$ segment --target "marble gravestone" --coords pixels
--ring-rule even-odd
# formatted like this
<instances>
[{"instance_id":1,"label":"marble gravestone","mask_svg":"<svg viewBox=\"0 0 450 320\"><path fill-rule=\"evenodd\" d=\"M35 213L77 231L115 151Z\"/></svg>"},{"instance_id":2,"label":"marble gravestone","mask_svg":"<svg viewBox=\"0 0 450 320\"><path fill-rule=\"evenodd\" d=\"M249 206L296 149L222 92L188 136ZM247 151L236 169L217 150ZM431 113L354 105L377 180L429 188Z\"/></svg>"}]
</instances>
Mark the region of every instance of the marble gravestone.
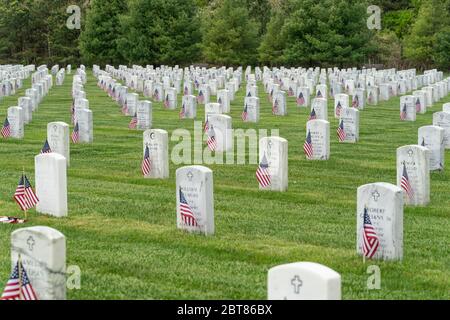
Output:
<instances>
[{"instance_id":1,"label":"marble gravestone","mask_svg":"<svg viewBox=\"0 0 450 320\"><path fill-rule=\"evenodd\" d=\"M162 83L158 82L159 83L154 83L153 86L152 99L157 102L162 102L163 100L163 87Z\"/></svg>"},{"instance_id":2,"label":"marble gravestone","mask_svg":"<svg viewBox=\"0 0 450 320\"><path fill-rule=\"evenodd\" d=\"M217 99L217 104L218 102L221 106L221 109L223 113L229 113L230 111L230 98L229 91L225 89L221 89L223 90L218 90Z\"/></svg>"},{"instance_id":3,"label":"marble gravestone","mask_svg":"<svg viewBox=\"0 0 450 320\"><path fill-rule=\"evenodd\" d=\"M167 88L165 91L164 100L164 104L165 108L172 110L176 109L177 107L177 96L176 89L174 88Z\"/></svg>"},{"instance_id":4,"label":"marble gravestone","mask_svg":"<svg viewBox=\"0 0 450 320\"><path fill-rule=\"evenodd\" d=\"M445 154L444 135L445 134L444 129L438 126L429 125L431 126L423 126L418 129L418 145L428 148L430 150L429 154L430 158L430 170L444 170L445 158L444 159Z\"/></svg>"},{"instance_id":5,"label":"marble gravestone","mask_svg":"<svg viewBox=\"0 0 450 320\"><path fill-rule=\"evenodd\" d=\"M183 95L193 95L193 82L191 81L186 80L183 85Z\"/></svg>"},{"instance_id":6,"label":"marble gravestone","mask_svg":"<svg viewBox=\"0 0 450 320\"><path fill-rule=\"evenodd\" d=\"M359 89L359 88L354 90L354 94L352 97L352 107L361 110L363 110L365 106L365 90L363 89Z\"/></svg>"},{"instance_id":7,"label":"marble gravestone","mask_svg":"<svg viewBox=\"0 0 450 320\"><path fill-rule=\"evenodd\" d=\"M378 103L378 87L372 86L374 87L369 87L367 90L367 104L370 105L377 105Z\"/></svg>"},{"instance_id":8,"label":"marble gravestone","mask_svg":"<svg viewBox=\"0 0 450 320\"><path fill-rule=\"evenodd\" d=\"M246 97L258 97L258 87L255 85L248 85L246 89Z\"/></svg>"},{"instance_id":9,"label":"marble gravestone","mask_svg":"<svg viewBox=\"0 0 450 320\"><path fill-rule=\"evenodd\" d=\"M369 217L370 221L379 240L379 246L373 254L372 259L391 260L402 260L403 256L403 213L404 201L403 192L401 188L395 185L388 183L379 182L360 186L357 191L357 222L356 226L357 238L356 247L358 255L364 255L364 215L366 212Z\"/></svg>"},{"instance_id":10,"label":"marble gravestone","mask_svg":"<svg viewBox=\"0 0 450 320\"><path fill-rule=\"evenodd\" d=\"M37 109L38 105L38 98L37 96L38 94L36 89L27 89L25 95L31 99L32 109L32 111L35 111Z\"/></svg>"},{"instance_id":11,"label":"marble gravestone","mask_svg":"<svg viewBox=\"0 0 450 320\"><path fill-rule=\"evenodd\" d=\"M197 99L197 103L206 105L207 104L210 102L210 93L209 86L205 84L201 84L199 87L199 89Z\"/></svg>"},{"instance_id":12,"label":"marble gravestone","mask_svg":"<svg viewBox=\"0 0 450 320\"><path fill-rule=\"evenodd\" d=\"M245 100L244 105L244 109L248 110L247 111L247 116L246 121L255 123L259 122L260 114L260 99L257 97L246 97Z\"/></svg>"},{"instance_id":13,"label":"marble gravestone","mask_svg":"<svg viewBox=\"0 0 450 320\"><path fill-rule=\"evenodd\" d=\"M328 96L328 90L327 85L321 84L316 86L316 93L315 97L318 98L325 98L325 100Z\"/></svg>"},{"instance_id":14,"label":"marble gravestone","mask_svg":"<svg viewBox=\"0 0 450 320\"><path fill-rule=\"evenodd\" d=\"M433 114L433 125L436 126L440 127L444 129L444 145L445 149L450 149L450 112L437 112Z\"/></svg>"},{"instance_id":15,"label":"marble gravestone","mask_svg":"<svg viewBox=\"0 0 450 320\"><path fill-rule=\"evenodd\" d=\"M66 300L66 243L65 236L58 231L52 228L44 226L32 226L34 227L20 228L11 233L11 263L13 270L19 261L19 256L38 300Z\"/></svg>"},{"instance_id":16,"label":"marble gravestone","mask_svg":"<svg viewBox=\"0 0 450 320\"><path fill-rule=\"evenodd\" d=\"M425 91L419 90L413 92L414 99L414 103L416 108L416 113L425 114L427 109L426 102L426 95Z\"/></svg>"},{"instance_id":17,"label":"marble gravestone","mask_svg":"<svg viewBox=\"0 0 450 320\"><path fill-rule=\"evenodd\" d=\"M53 152L35 156L35 172L36 194L39 200L36 209L37 212L57 217L63 217L67 216L68 209L67 206L67 171L66 158L58 153Z\"/></svg>"},{"instance_id":18,"label":"marble gravestone","mask_svg":"<svg viewBox=\"0 0 450 320\"><path fill-rule=\"evenodd\" d=\"M351 143L355 143L359 141L359 110L355 108L343 108L340 115L339 126L342 121L343 129L345 133L345 138L343 142Z\"/></svg>"},{"instance_id":19,"label":"marble gravestone","mask_svg":"<svg viewBox=\"0 0 450 320\"><path fill-rule=\"evenodd\" d=\"M47 124L47 139L50 147L53 152L60 154L65 157L67 162L68 167L70 163L70 155L69 132L69 125L63 122L52 122Z\"/></svg>"},{"instance_id":20,"label":"marble gravestone","mask_svg":"<svg viewBox=\"0 0 450 320\"><path fill-rule=\"evenodd\" d=\"M346 94L337 94L336 93L334 102L335 118L339 119L342 108L348 108L349 106L349 96Z\"/></svg>"},{"instance_id":21,"label":"marble gravestone","mask_svg":"<svg viewBox=\"0 0 450 320\"><path fill-rule=\"evenodd\" d=\"M311 141L313 152L312 157L308 160L328 160L330 157L330 124L328 121L317 119L319 120L311 120L307 122L306 129L306 137L310 132L311 136Z\"/></svg>"},{"instance_id":22,"label":"marble gravestone","mask_svg":"<svg viewBox=\"0 0 450 320\"><path fill-rule=\"evenodd\" d=\"M207 121L209 116L209 115L216 114L222 114L222 112L221 105L218 103L209 103L205 105L205 121Z\"/></svg>"},{"instance_id":23,"label":"marble gravestone","mask_svg":"<svg viewBox=\"0 0 450 320\"><path fill-rule=\"evenodd\" d=\"M296 262L277 266L270 269L268 273L268 300L341 300L341 276L333 270L321 264L310 262Z\"/></svg>"},{"instance_id":24,"label":"marble gravestone","mask_svg":"<svg viewBox=\"0 0 450 320\"><path fill-rule=\"evenodd\" d=\"M230 101L234 101L235 97L235 92L236 92L235 88L235 84L232 82L227 82L225 85L225 89L228 90L229 97Z\"/></svg>"},{"instance_id":25,"label":"marble gravestone","mask_svg":"<svg viewBox=\"0 0 450 320\"><path fill-rule=\"evenodd\" d=\"M188 232L196 232L208 235L213 235L215 227L214 222L214 206L213 183L213 172L209 168L202 166L195 165L182 167L176 170L176 192L177 214L177 227Z\"/></svg>"},{"instance_id":26,"label":"marble gravestone","mask_svg":"<svg viewBox=\"0 0 450 320\"><path fill-rule=\"evenodd\" d=\"M300 107L308 107L310 104L310 92L308 87L298 87L297 90L296 98L297 106Z\"/></svg>"},{"instance_id":27,"label":"marble gravestone","mask_svg":"<svg viewBox=\"0 0 450 320\"><path fill-rule=\"evenodd\" d=\"M385 83L379 85L380 92L379 99L381 101L388 101L390 99L390 95L389 84Z\"/></svg>"},{"instance_id":28,"label":"marble gravestone","mask_svg":"<svg viewBox=\"0 0 450 320\"><path fill-rule=\"evenodd\" d=\"M397 185L404 190L404 194L405 204L416 206L424 206L428 204L430 200L430 167L429 160L430 162L429 149L418 145L407 145L397 149ZM404 187L409 184L410 188ZM406 180L408 183L404 184Z\"/></svg>"},{"instance_id":29,"label":"marble gravestone","mask_svg":"<svg viewBox=\"0 0 450 320\"><path fill-rule=\"evenodd\" d=\"M416 108L414 96L410 95L406 95L408 96L401 96L400 99L400 119L403 121L416 121Z\"/></svg>"},{"instance_id":30,"label":"marble gravestone","mask_svg":"<svg viewBox=\"0 0 450 320\"><path fill-rule=\"evenodd\" d=\"M233 146L232 147L233 142L232 135L232 119L230 116L221 114L209 114L208 119L210 130L214 131L217 146L215 150L217 152L226 152L231 150Z\"/></svg>"},{"instance_id":31,"label":"marble gravestone","mask_svg":"<svg viewBox=\"0 0 450 320\"><path fill-rule=\"evenodd\" d=\"M93 141L93 114L91 110L87 109L77 109L76 112L76 120L79 126L79 142L82 143L92 143Z\"/></svg>"},{"instance_id":32,"label":"marble gravestone","mask_svg":"<svg viewBox=\"0 0 450 320\"><path fill-rule=\"evenodd\" d=\"M259 185L260 190L266 190L283 192L287 191L288 185L288 141L284 138L272 136L273 137L264 137L259 140L259 158L260 164L266 161L268 166L267 170L268 170L270 178L270 184L266 187Z\"/></svg>"},{"instance_id":33,"label":"marble gravestone","mask_svg":"<svg viewBox=\"0 0 450 320\"><path fill-rule=\"evenodd\" d=\"M327 99L323 98L315 98L312 100L311 107L311 113L314 109L314 113L316 114L316 119L326 120L327 122L328 118L328 110Z\"/></svg>"},{"instance_id":34,"label":"marble gravestone","mask_svg":"<svg viewBox=\"0 0 450 320\"><path fill-rule=\"evenodd\" d=\"M7 115L10 126L10 137L12 138L19 139L23 139L24 135L24 110L20 107L14 106L16 107L9 107L7 110Z\"/></svg>"},{"instance_id":35,"label":"marble gravestone","mask_svg":"<svg viewBox=\"0 0 450 320\"><path fill-rule=\"evenodd\" d=\"M169 177L169 162L168 139L168 132L164 130L158 129L148 129L143 134L143 155L145 156L147 146L149 150L150 162L150 167L151 169L149 174L144 177L146 178L161 179L165 179Z\"/></svg>"},{"instance_id":36,"label":"marble gravestone","mask_svg":"<svg viewBox=\"0 0 450 320\"><path fill-rule=\"evenodd\" d=\"M24 112L24 124L27 124L31 122L32 118L32 111L33 113L32 105L32 101L30 97L20 97L18 100L18 105Z\"/></svg>"},{"instance_id":37,"label":"marble gravestone","mask_svg":"<svg viewBox=\"0 0 450 320\"><path fill-rule=\"evenodd\" d=\"M128 93L126 97L127 111L128 109L127 115L129 115L133 116L136 114L137 110L137 106L139 99L139 95L135 93Z\"/></svg>"},{"instance_id":38,"label":"marble gravestone","mask_svg":"<svg viewBox=\"0 0 450 320\"><path fill-rule=\"evenodd\" d=\"M182 97L182 108L184 108L184 113L180 111L180 118L191 119L195 119L197 114L197 101L195 96L193 95L186 95Z\"/></svg>"},{"instance_id":39,"label":"marble gravestone","mask_svg":"<svg viewBox=\"0 0 450 320\"><path fill-rule=\"evenodd\" d=\"M286 95L286 92L282 91L279 91L274 94L272 105L273 104L272 108L273 114L279 116L283 116L287 115Z\"/></svg>"},{"instance_id":40,"label":"marble gravestone","mask_svg":"<svg viewBox=\"0 0 450 320\"><path fill-rule=\"evenodd\" d=\"M151 128L152 126L152 102L147 100L143 100L145 101L138 101L137 104L137 113L136 111L137 119L137 129L142 130L146 130Z\"/></svg>"},{"instance_id":41,"label":"marble gravestone","mask_svg":"<svg viewBox=\"0 0 450 320\"><path fill-rule=\"evenodd\" d=\"M442 110L443 112L447 112L450 113L450 103L446 103L444 104L443 105Z\"/></svg>"}]
</instances>

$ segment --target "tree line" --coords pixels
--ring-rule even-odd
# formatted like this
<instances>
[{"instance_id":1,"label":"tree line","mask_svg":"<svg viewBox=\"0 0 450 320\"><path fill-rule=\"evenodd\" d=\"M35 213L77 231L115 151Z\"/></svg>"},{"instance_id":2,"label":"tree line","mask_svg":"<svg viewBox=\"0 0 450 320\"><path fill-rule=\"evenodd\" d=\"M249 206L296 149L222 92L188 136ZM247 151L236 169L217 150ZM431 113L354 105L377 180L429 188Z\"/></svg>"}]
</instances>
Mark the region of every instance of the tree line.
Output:
<instances>
[{"instance_id":1,"label":"tree line","mask_svg":"<svg viewBox=\"0 0 450 320\"><path fill-rule=\"evenodd\" d=\"M435 67L446 70L450 68L450 0L224 0L2 0L0 4L0 63L93 64L154 64L187 65L195 63L214 65L244 65L345 67L380 64L386 67L416 67L421 69ZM81 30L71 30L66 27L67 7L74 4L82 8ZM382 8L381 30L370 30L367 26L367 7L374 4Z\"/></svg>"}]
</instances>

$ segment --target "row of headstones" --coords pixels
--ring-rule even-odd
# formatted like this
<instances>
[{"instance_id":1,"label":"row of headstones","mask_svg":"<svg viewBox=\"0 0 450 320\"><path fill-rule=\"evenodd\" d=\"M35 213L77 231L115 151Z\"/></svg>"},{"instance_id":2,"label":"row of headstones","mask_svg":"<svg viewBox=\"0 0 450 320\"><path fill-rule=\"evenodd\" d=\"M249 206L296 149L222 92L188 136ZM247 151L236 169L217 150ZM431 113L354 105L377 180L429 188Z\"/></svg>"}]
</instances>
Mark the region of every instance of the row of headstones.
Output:
<instances>
[{"instance_id":1,"label":"row of headstones","mask_svg":"<svg viewBox=\"0 0 450 320\"><path fill-rule=\"evenodd\" d=\"M37 72L32 74L32 88L26 89L24 97L18 98L18 106L9 107L7 111L7 118L10 128L10 137L17 139L23 139L25 132L25 124L29 124L32 120L33 112L37 111L39 105L52 87L53 85L53 80L52 75L48 74L48 69L44 66L40 66Z\"/></svg>"},{"instance_id":2,"label":"row of headstones","mask_svg":"<svg viewBox=\"0 0 450 320\"><path fill-rule=\"evenodd\" d=\"M72 96L71 117L71 121L74 127L72 135L72 140L77 143L93 143L93 114L89 107L89 101L86 96L86 92L84 90L84 86L87 81L87 76L85 71L85 67L82 65L77 70L76 74L74 75L72 83Z\"/></svg>"},{"instance_id":3,"label":"row of headstones","mask_svg":"<svg viewBox=\"0 0 450 320\"><path fill-rule=\"evenodd\" d=\"M4 96L8 96L15 95L17 90L22 88L23 84L23 80L27 79L30 75L35 69L34 65L23 66L21 65L6 65L4 66L0 65L0 102Z\"/></svg>"},{"instance_id":4,"label":"row of headstones","mask_svg":"<svg viewBox=\"0 0 450 320\"><path fill-rule=\"evenodd\" d=\"M35 226L15 230L11 235L11 269L13 273L20 263L21 273L26 272L27 279L33 288L36 299L41 300L65 300L67 296L66 237L62 233L55 229L43 226ZM272 300L341 300L341 277L339 273L321 264L309 262L298 262L273 267L268 272L267 299Z\"/></svg>"}]
</instances>

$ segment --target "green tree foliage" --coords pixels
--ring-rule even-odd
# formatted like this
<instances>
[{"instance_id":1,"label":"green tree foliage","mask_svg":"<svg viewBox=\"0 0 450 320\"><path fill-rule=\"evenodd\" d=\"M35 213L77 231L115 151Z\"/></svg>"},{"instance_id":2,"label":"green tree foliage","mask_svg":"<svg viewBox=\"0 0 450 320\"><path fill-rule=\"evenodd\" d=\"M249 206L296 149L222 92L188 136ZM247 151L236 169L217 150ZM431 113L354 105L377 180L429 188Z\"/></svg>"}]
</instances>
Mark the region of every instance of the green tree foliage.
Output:
<instances>
[{"instance_id":1,"label":"green tree foliage","mask_svg":"<svg viewBox=\"0 0 450 320\"><path fill-rule=\"evenodd\" d=\"M395 32L387 30L376 34L375 35L372 40L372 44L377 50L371 57L371 61L377 64L383 64L387 68L402 68L402 45L401 41L397 36Z\"/></svg>"},{"instance_id":2,"label":"green tree foliage","mask_svg":"<svg viewBox=\"0 0 450 320\"><path fill-rule=\"evenodd\" d=\"M93 0L87 13L85 26L80 38L80 49L84 62L91 64L95 63L103 65L108 64L118 64L123 62L123 58L118 49L118 41L121 29L119 21L119 17L126 12L127 7L125 1L121 0L111 0L107 1L101 0Z\"/></svg>"},{"instance_id":3,"label":"green tree foliage","mask_svg":"<svg viewBox=\"0 0 450 320\"><path fill-rule=\"evenodd\" d=\"M283 52L286 47L286 40L284 36L280 32L283 28L287 13L284 11L274 11L271 19L267 26L267 31L264 36L258 49L259 53L259 59L261 63L269 65L279 65L283 64Z\"/></svg>"},{"instance_id":4,"label":"green tree foliage","mask_svg":"<svg viewBox=\"0 0 450 320\"><path fill-rule=\"evenodd\" d=\"M122 54L129 63L146 64L188 64L196 61L200 54L199 43L201 36L197 13L197 8L193 0L186 0L182 1L174 0L132 0L129 5L129 11L127 15L122 18L121 23L123 36L119 39L119 47Z\"/></svg>"},{"instance_id":5,"label":"green tree foliage","mask_svg":"<svg viewBox=\"0 0 450 320\"><path fill-rule=\"evenodd\" d=\"M404 39L404 56L417 66L423 68L431 67L433 65L434 49L436 46L437 34L444 30L444 28L448 22L448 12L443 8L444 2L440 0L424 0L420 8L418 15L412 27L411 33L406 37Z\"/></svg>"},{"instance_id":6,"label":"green tree foliage","mask_svg":"<svg viewBox=\"0 0 450 320\"><path fill-rule=\"evenodd\" d=\"M286 47L284 51L284 59L287 64L311 66L315 65L330 66L347 66L361 64L374 49L370 47L371 31L367 29L366 18L367 2L358 0L323 0L318 2L314 0L293 0L293 11L287 19L281 32L285 34L286 40Z\"/></svg>"},{"instance_id":7,"label":"green tree foliage","mask_svg":"<svg viewBox=\"0 0 450 320\"><path fill-rule=\"evenodd\" d=\"M257 50L259 43L259 39L258 35L259 29L259 24L252 18L249 15L248 9L238 0L223 0L219 7L203 15L203 40L202 44L204 56L207 62L212 63L228 65L253 64L257 63Z\"/></svg>"},{"instance_id":8,"label":"green tree foliage","mask_svg":"<svg viewBox=\"0 0 450 320\"><path fill-rule=\"evenodd\" d=\"M445 70L450 70L450 27L446 27L436 34L436 39L434 48L433 59L437 67L441 68Z\"/></svg>"}]
</instances>

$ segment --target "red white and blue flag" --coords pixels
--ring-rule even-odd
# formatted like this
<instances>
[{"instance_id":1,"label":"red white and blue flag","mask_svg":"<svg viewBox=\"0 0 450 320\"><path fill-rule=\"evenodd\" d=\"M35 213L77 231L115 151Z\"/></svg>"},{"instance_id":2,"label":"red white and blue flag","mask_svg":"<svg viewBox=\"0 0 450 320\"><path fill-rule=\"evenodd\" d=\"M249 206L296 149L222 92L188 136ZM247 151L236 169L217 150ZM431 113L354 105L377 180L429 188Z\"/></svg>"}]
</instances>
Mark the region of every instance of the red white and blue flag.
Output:
<instances>
[{"instance_id":1,"label":"red white and blue flag","mask_svg":"<svg viewBox=\"0 0 450 320\"><path fill-rule=\"evenodd\" d=\"M353 98L352 103L352 107L357 108L359 108L359 99L358 95L354 95Z\"/></svg>"},{"instance_id":2,"label":"red white and blue flag","mask_svg":"<svg viewBox=\"0 0 450 320\"><path fill-rule=\"evenodd\" d=\"M201 90L200 89L199 94L197 98L197 102L200 104L203 104L204 102L204 97L203 90Z\"/></svg>"},{"instance_id":3,"label":"red white and blue flag","mask_svg":"<svg viewBox=\"0 0 450 320\"><path fill-rule=\"evenodd\" d=\"M11 136L11 131L10 124L7 117L6 116L5 122L4 120L3 126L1 130L1 135L6 138Z\"/></svg>"},{"instance_id":4,"label":"red white and blue flag","mask_svg":"<svg viewBox=\"0 0 450 320\"><path fill-rule=\"evenodd\" d=\"M137 115L135 112L135 114L131 119L128 127L130 128L128 129L136 129L138 120L137 119Z\"/></svg>"},{"instance_id":5,"label":"red white and blue flag","mask_svg":"<svg viewBox=\"0 0 450 320\"><path fill-rule=\"evenodd\" d=\"M400 184L402 189L405 191L410 200L412 200L414 196L414 194L412 186L411 186L407 172L406 165L407 164L403 163L403 170Z\"/></svg>"},{"instance_id":6,"label":"red white and blue flag","mask_svg":"<svg viewBox=\"0 0 450 320\"><path fill-rule=\"evenodd\" d=\"M179 118L181 119L185 118L186 112L185 108L185 104L183 102L181 109L179 113Z\"/></svg>"},{"instance_id":7,"label":"red white and blue flag","mask_svg":"<svg viewBox=\"0 0 450 320\"><path fill-rule=\"evenodd\" d=\"M241 116L242 119L245 123L248 119L248 108L246 103L245 106Z\"/></svg>"},{"instance_id":8,"label":"red white and blue flag","mask_svg":"<svg viewBox=\"0 0 450 320\"><path fill-rule=\"evenodd\" d=\"M142 162L141 169L144 176L146 176L150 174L151 170L151 164L149 147L147 146L146 145L145 151L144 158Z\"/></svg>"},{"instance_id":9,"label":"red white and blue flag","mask_svg":"<svg viewBox=\"0 0 450 320\"><path fill-rule=\"evenodd\" d=\"M313 147L312 143L311 134L309 130L307 136L307 137L304 143L303 148L305 154L308 160L313 158Z\"/></svg>"},{"instance_id":10,"label":"red white and blue flag","mask_svg":"<svg viewBox=\"0 0 450 320\"><path fill-rule=\"evenodd\" d=\"M316 97L319 98L323 98L322 94L320 90L318 90L317 93Z\"/></svg>"},{"instance_id":11,"label":"red white and blue flag","mask_svg":"<svg viewBox=\"0 0 450 320\"><path fill-rule=\"evenodd\" d=\"M79 128L78 121L75 125L71 135L71 139L74 144L79 143Z\"/></svg>"},{"instance_id":12,"label":"red white and blue flag","mask_svg":"<svg viewBox=\"0 0 450 320\"><path fill-rule=\"evenodd\" d=\"M407 107L405 103L400 114L400 118L402 121L406 120L407 116Z\"/></svg>"},{"instance_id":13,"label":"red white and blue flag","mask_svg":"<svg viewBox=\"0 0 450 320\"><path fill-rule=\"evenodd\" d=\"M212 124L209 128L207 135L207 145L211 151L215 151L217 148L217 143L215 135L215 132L213 127Z\"/></svg>"},{"instance_id":14,"label":"red white and blue flag","mask_svg":"<svg viewBox=\"0 0 450 320\"><path fill-rule=\"evenodd\" d=\"M256 171L256 177L258 182L261 187L265 188L271 185L271 177L269 171L269 167L267 159L265 154L264 154L258 167Z\"/></svg>"},{"instance_id":15,"label":"red white and blue flag","mask_svg":"<svg viewBox=\"0 0 450 320\"><path fill-rule=\"evenodd\" d=\"M28 179L25 175L22 175L20 179L13 198L17 203L22 211L28 210L34 207L39 201L39 200L34 191Z\"/></svg>"},{"instance_id":16,"label":"red white and blue flag","mask_svg":"<svg viewBox=\"0 0 450 320\"><path fill-rule=\"evenodd\" d=\"M187 201L180 187L179 194L180 199L179 206L179 207L181 218L182 223L187 226L195 227L199 226L195 218L193 211L191 207Z\"/></svg>"},{"instance_id":17,"label":"red white and blue flag","mask_svg":"<svg viewBox=\"0 0 450 320\"><path fill-rule=\"evenodd\" d=\"M278 114L279 110L279 104L278 99L275 99L275 100L272 107L272 112L274 115Z\"/></svg>"},{"instance_id":18,"label":"red white and blue flag","mask_svg":"<svg viewBox=\"0 0 450 320\"><path fill-rule=\"evenodd\" d=\"M48 139L46 139L46 140L43 147L40 152L42 154L46 153L50 153L52 152L48 142Z\"/></svg>"},{"instance_id":19,"label":"red white and blue flag","mask_svg":"<svg viewBox=\"0 0 450 320\"><path fill-rule=\"evenodd\" d=\"M340 143L345 141L346 135L344 128L344 124L343 120L341 120L337 130L337 135Z\"/></svg>"},{"instance_id":20,"label":"red white and blue flag","mask_svg":"<svg viewBox=\"0 0 450 320\"><path fill-rule=\"evenodd\" d=\"M316 120L317 118L317 116L314 108L313 108L309 116L309 119L307 120Z\"/></svg>"},{"instance_id":21,"label":"red white and blue flag","mask_svg":"<svg viewBox=\"0 0 450 320\"><path fill-rule=\"evenodd\" d=\"M418 97L416 100L416 111L418 114L421 110L421 105L420 100Z\"/></svg>"},{"instance_id":22,"label":"red white and blue flag","mask_svg":"<svg viewBox=\"0 0 450 320\"><path fill-rule=\"evenodd\" d=\"M19 259L7 283L2 295L1 300L38 300L37 296L20 259Z\"/></svg>"},{"instance_id":23,"label":"red white and blue flag","mask_svg":"<svg viewBox=\"0 0 450 320\"><path fill-rule=\"evenodd\" d=\"M339 100L336 107L336 111L335 113L337 117L340 117L342 109L342 106L340 101Z\"/></svg>"},{"instance_id":24,"label":"red white and blue flag","mask_svg":"<svg viewBox=\"0 0 450 320\"><path fill-rule=\"evenodd\" d=\"M299 106L303 106L305 104L305 100L304 96L302 92L300 92L297 98L297 105Z\"/></svg>"},{"instance_id":25,"label":"red white and blue flag","mask_svg":"<svg viewBox=\"0 0 450 320\"><path fill-rule=\"evenodd\" d=\"M372 224L370 217L368 213L367 207L364 208L363 227L363 245L362 247L364 256L368 258L372 258L376 253L379 247L380 243L378 236L374 227Z\"/></svg>"},{"instance_id":26,"label":"red white and blue flag","mask_svg":"<svg viewBox=\"0 0 450 320\"><path fill-rule=\"evenodd\" d=\"M169 108L170 105L169 94L166 94L165 98L164 103L165 108Z\"/></svg>"}]
</instances>

